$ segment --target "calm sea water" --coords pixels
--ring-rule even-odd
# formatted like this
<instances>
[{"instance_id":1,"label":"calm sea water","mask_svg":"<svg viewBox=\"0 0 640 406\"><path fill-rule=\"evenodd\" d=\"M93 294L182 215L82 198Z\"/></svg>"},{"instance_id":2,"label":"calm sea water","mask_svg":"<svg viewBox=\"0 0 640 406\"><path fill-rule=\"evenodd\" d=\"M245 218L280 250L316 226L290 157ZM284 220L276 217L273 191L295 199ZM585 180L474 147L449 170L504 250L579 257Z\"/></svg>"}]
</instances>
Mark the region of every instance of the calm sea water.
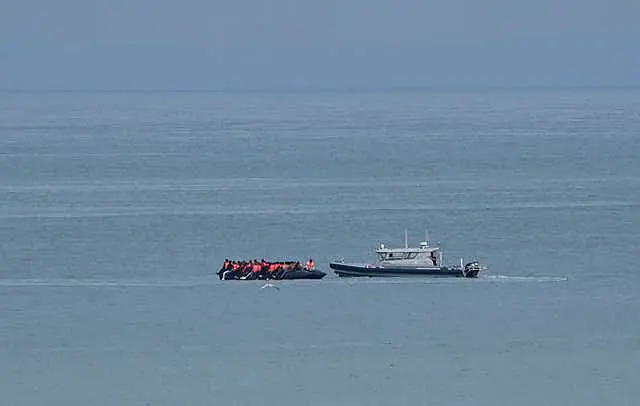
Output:
<instances>
[{"instance_id":1,"label":"calm sea water","mask_svg":"<svg viewBox=\"0 0 640 406\"><path fill-rule=\"evenodd\" d=\"M638 404L640 368L640 90L598 89L455 90L207 93L0 93L0 403L4 405L272 405L369 405L424 404L443 405ZM279 289L261 289L262 282L220 282L214 274L225 258L312 258L326 271L330 259L370 260L377 244L402 245L405 227L413 244L422 240L426 228L442 245L447 263L474 256L490 268L479 280L390 279L340 279L331 274L321 281L279 282Z\"/></svg>"}]
</instances>

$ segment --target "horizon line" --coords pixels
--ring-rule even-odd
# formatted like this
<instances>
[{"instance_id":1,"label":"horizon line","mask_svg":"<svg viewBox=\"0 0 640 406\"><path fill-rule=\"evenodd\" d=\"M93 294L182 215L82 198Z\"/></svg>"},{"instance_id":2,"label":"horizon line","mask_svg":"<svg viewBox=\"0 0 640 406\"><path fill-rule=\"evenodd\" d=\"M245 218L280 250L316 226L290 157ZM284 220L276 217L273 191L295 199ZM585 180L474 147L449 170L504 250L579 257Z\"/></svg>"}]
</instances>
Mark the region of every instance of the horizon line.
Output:
<instances>
[{"instance_id":1,"label":"horizon line","mask_svg":"<svg viewBox=\"0 0 640 406\"><path fill-rule=\"evenodd\" d=\"M346 91L361 92L390 91L455 91L478 90L585 90L593 89L624 90L640 89L640 84L632 84L628 85L479 85L457 86L429 86L423 85L413 86L409 85L389 86L284 86L262 87L229 87L196 89L190 88L0 88L0 93L254 93L277 92L342 92Z\"/></svg>"}]
</instances>

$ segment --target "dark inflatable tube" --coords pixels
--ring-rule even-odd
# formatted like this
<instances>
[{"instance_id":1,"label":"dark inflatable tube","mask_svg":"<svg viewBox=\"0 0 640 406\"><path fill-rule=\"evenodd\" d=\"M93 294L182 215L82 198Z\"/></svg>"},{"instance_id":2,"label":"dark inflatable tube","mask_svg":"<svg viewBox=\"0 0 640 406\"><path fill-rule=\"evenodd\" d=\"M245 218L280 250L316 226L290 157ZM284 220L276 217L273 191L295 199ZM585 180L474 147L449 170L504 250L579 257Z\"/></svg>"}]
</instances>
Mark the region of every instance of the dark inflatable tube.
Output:
<instances>
[{"instance_id":1,"label":"dark inflatable tube","mask_svg":"<svg viewBox=\"0 0 640 406\"><path fill-rule=\"evenodd\" d=\"M317 270L295 270L284 273L281 279L287 280L304 279L322 279L327 273Z\"/></svg>"}]
</instances>

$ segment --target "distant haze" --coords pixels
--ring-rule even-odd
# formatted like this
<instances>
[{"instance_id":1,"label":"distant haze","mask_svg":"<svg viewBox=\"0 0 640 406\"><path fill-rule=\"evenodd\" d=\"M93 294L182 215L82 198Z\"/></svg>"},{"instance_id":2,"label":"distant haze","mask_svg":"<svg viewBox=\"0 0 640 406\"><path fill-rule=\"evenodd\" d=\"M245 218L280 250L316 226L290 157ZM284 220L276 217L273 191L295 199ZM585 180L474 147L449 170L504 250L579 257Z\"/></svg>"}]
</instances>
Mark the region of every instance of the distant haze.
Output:
<instances>
[{"instance_id":1,"label":"distant haze","mask_svg":"<svg viewBox=\"0 0 640 406\"><path fill-rule=\"evenodd\" d=\"M32 0L0 0L0 89L31 90L117 90L303 88L419 86L640 86L640 1L636 0L339 0L116 0L96 2L81 0L36 1Z\"/></svg>"}]
</instances>

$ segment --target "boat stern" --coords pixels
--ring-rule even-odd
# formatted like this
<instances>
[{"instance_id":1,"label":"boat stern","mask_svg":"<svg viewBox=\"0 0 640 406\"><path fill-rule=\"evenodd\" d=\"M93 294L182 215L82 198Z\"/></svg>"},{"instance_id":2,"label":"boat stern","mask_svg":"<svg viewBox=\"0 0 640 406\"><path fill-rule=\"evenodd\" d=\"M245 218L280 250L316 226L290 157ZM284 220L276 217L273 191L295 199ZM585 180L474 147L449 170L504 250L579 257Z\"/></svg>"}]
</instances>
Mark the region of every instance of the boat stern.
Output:
<instances>
[{"instance_id":1,"label":"boat stern","mask_svg":"<svg viewBox=\"0 0 640 406\"><path fill-rule=\"evenodd\" d=\"M477 278L480 271L484 269L479 263L478 261L473 261L464 265L463 272L463 276L469 278Z\"/></svg>"}]
</instances>

